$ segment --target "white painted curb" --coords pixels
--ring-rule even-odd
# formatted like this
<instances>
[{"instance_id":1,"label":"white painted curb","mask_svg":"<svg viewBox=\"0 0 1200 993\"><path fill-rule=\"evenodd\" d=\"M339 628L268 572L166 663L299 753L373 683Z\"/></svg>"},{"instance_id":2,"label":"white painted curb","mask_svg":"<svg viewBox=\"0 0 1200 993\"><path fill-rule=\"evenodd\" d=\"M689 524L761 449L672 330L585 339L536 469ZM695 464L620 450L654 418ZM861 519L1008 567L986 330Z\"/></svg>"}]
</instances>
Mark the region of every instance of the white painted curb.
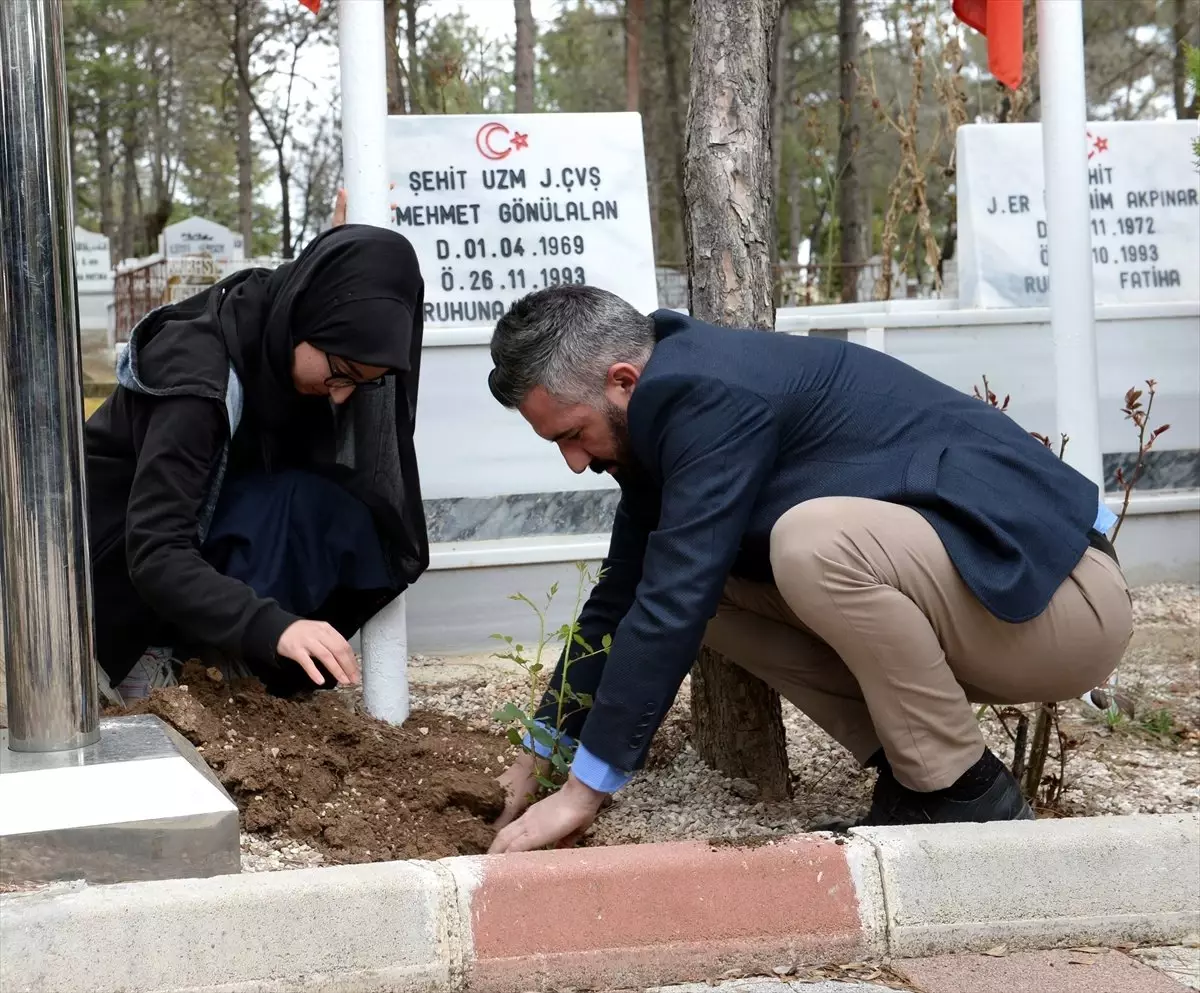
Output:
<instances>
[{"instance_id":1,"label":"white painted curb","mask_svg":"<svg viewBox=\"0 0 1200 993\"><path fill-rule=\"evenodd\" d=\"M490 860L474 858L423 862L395 862L96 887L64 886L41 892L0 896L0 990L9 993L398 993L465 989L473 962L472 901ZM1167 815L1090 818L1016 823L856 830L861 842L845 845L862 913L865 942L896 957L985 949L1004 943L1015 949L1134 941L1150 944L1173 944L1200 928L1200 815ZM543 927L543 922L513 920L514 928Z\"/></svg>"},{"instance_id":2,"label":"white painted curb","mask_svg":"<svg viewBox=\"0 0 1200 993\"><path fill-rule=\"evenodd\" d=\"M897 958L983 950L1005 943L1013 950L1076 945L1109 945L1126 941L1155 945L1171 944L1200 929L1200 815L1130 815L1126 816L854 830L874 845L882 879L889 953Z\"/></svg>"},{"instance_id":3,"label":"white painted curb","mask_svg":"<svg viewBox=\"0 0 1200 993\"><path fill-rule=\"evenodd\" d=\"M446 910L456 906L442 873L428 863L396 862L78 888L0 898L0 989L7 993L175 993L256 993L426 991L452 989L462 978L452 972L457 913L448 921Z\"/></svg>"}]
</instances>

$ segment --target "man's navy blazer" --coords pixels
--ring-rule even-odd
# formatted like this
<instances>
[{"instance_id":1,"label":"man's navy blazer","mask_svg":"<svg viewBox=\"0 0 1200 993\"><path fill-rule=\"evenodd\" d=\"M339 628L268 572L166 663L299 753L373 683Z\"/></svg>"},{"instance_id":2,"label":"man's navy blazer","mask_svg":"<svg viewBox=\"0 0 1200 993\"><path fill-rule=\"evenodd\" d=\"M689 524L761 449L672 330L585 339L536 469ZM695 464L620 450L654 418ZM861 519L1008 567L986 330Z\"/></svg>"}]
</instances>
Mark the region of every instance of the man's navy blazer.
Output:
<instances>
[{"instance_id":1,"label":"man's navy blazer","mask_svg":"<svg viewBox=\"0 0 1200 993\"><path fill-rule=\"evenodd\" d=\"M618 770L640 769L650 742L696 657L707 623L715 614L728 573L770 582L769 539L773 525L789 509L814 497L849 496L894 502L914 508L932 524L966 585L991 613L1009 623L1038 616L1083 556L1101 502L1098 488L1000 411L878 351L837 340L712 326L666 309L653 313L658 341L628 404L628 425L634 466L617 477L622 490L603 573L580 615L580 634L596 650L610 633L611 649L572 663L567 681L575 692L593 695L592 708L565 722L562 729ZM548 692L538 716L553 723L557 708ZM561 685L561 658L551 688Z\"/></svg>"}]
</instances>

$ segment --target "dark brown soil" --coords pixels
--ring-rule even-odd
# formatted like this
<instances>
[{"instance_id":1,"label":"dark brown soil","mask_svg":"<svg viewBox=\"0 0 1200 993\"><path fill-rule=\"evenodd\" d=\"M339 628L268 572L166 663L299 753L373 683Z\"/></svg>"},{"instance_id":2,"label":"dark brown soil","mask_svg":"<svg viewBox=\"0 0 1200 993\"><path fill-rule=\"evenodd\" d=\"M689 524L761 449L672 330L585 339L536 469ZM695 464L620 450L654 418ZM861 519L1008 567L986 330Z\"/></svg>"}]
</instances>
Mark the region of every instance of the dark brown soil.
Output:
<instances>
[{"instance_id":1,"label":"dark brown soil","mask_svg":"<svg viewBox=\"0 0 1200 993\"><path fill-rule=\"evenodd\" d=\"M272 697L254 680L221 681L218 671L191 662L184 668L180 686L157 690L123 712L157 714L194 744L238 805L244 831L270 835L281 834L307 842L334 862L350 863L415 858L428 859L485 852L495 834L490 824L503 807L503 792L495 778L511 760L509 744L500 736L474 730L457 718L430 712L413 712L402 727L393 727L356 711L339 692L326 691L290 700Z\"/></svg>"}]
</instances>

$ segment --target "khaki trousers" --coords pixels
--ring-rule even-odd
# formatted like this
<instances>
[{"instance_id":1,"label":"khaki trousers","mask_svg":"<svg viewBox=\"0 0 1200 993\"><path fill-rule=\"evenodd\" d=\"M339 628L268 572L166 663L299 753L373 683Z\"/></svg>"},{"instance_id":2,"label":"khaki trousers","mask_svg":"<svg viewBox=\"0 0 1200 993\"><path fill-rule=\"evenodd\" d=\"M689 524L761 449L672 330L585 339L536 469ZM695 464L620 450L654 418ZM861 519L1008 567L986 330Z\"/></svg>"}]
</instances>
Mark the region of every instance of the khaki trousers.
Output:
<instances>
[{"instance_id":1,"label":"khaki trousers","mask_svg":"<svg viewBox=\"0 0 1200 993\"><path fill-rule=\"evenodd\" d=\"M775 586L729 578L721 605L706 629L705 644L769 683L863 762L882 746L897 779L911 789L926 791L948 787L980 757L983 743L972 703L1013 704L1071 699L1103 683L1121 659L1132 634L1132 607L1126 582L1116 562L1091 548L1039 617L1017 625L998 620L964 585L932 526L913 509L884 502L838 496L798 504L779 519L770 537Z\"/></svg>"}]
</instances>

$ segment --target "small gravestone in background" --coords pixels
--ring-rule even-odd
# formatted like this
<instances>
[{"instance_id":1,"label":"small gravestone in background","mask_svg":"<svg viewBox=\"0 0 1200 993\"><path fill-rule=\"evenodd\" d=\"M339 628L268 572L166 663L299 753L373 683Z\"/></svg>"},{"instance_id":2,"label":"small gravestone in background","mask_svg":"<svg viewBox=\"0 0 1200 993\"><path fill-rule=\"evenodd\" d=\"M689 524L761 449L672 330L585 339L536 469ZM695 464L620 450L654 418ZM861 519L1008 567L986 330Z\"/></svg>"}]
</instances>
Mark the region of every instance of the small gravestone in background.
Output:
<instances>
[{"instance_id":1,"label":"small gravestone in background","mask_svg":"<svg viewBox=\"0 0 1200 993\"><path fill-rule=\"evenodd\" d=\"M169 260L189 256L207 256L218 262L228 262L240 260L245 257L243 236L215 222L201 217L190 217L184 220L166 227L160 237L160 252Z\"/></svg>"},{"instance_id":2,"label":"small gravestone in background","mask_svg":"<svg viewBox=\"0 0 1200 993\"><path fill-rule=\"evenodd\" d=\"M113 276L111 260L110 240L107 236L75 226L75 256L77 288L80 293L113 293Z\"/></svg>"}]
</instances>

